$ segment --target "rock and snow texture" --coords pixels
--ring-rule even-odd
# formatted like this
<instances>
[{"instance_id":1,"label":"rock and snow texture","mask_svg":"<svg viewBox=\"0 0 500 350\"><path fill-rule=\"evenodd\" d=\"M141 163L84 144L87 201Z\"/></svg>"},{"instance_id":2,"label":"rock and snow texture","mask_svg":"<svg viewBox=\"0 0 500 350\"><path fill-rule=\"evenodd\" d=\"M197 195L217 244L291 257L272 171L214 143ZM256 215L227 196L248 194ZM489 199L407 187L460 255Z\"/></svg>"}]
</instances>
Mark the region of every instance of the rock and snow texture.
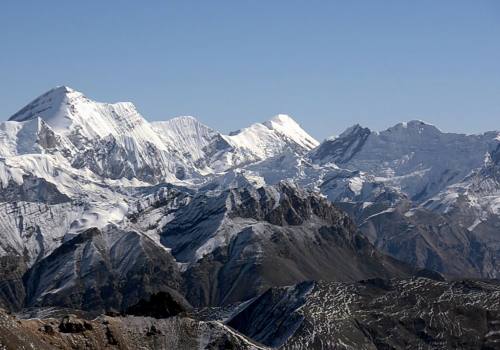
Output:
<instances>
[{"instance_id":1,"label":"rock and snow texture","mask_svg":"<svg viewBox=\"0 0 500 350\"><path fill-rule=\"evenodd\" d=\"M451 212L455 206L459 206L461 202L470 208L478 212L474 219L492 215L496 216L500 215L500 142L497 147L486 155L483 166L473 171L461 181L446 188L436 196L425 203L426 207L431 208L437 211L447 213Z\"/></svg>"},{"instance_id":2,"label":"rock and snow texture","mask_svg":"<svg viewBox=\"0 0 500 350\"><path fill-rule=\"evenodd\" d=\"M478 135L466 135L440 132L436 127L420 121L399 124L382 132L374 132L356 125L337 137L328 139L308 155L311 162L322 174L316 182L316 187L330 199L336 202L353 216L363 233L382 251L416 266L437 270L451 276L468 276L497 278L500 274L500 237L498 233L499 218L498 169L495 163L498 147L498 132L488 132ZM325 170L333 164L342 169Z\"/></svg>"},{"instance_id":3,"label":"rock and snow texture","mask_svg":"<svg viewBox=\"0 0 500 350\"><path fill-rule=\"evenodd\" d=\"M79 92L64 86L51 90L34 100L5 122L0 123L0 182L5 208L12 214L4 219L2 253L24 255L30 265L36 260L50 253L67 235L71 236L92 227L102 228L109 223L118 223L124 220L129 209L129 202L135 201L133 188L166 182L178 183L190 186L208 181L216 173L264 159L267 155L275 155L287 147L304 154L317 143L289 117L281 116L261 125L261 132L241 132L239 136L227 136L210 129L191 117L180 117L164 122L148 123L130 102L110 104L92 101ZM68 203L66 211L53 213L47 192L59 193ZM25 208L34 205L47 205L49 209L25 210L14 218L10 205ZM43 224L41 228L33 224L40 219ZM41 219L44 212L50 213L48 219Z\"/></svg>"},{"instance_id":4,"label":"rock and snow texture","mask_svg":"<svg viewBox=\"0 0 500 350\"><path fill-rule=\"evenodd\" d=\"M189 116L177 117L167 121L153 122L152 125L163 141L166 144L173 150L178 153L178 156L184 158L194 166L202 168L201 170L210 171L205 168L211 165L206 161L212 157L217 157L216 153L227 151L229 147L224 141L219 133L201 123L193 117Z\"/></svg>"},{"instance_id":5,"label":"rock and snow texture","mask_svg":"<svg viewBox=\"0 0 500 350\"><path fill-rule=\"evenodd\" d=\"M353 283L329 282L306 282L296 285L271 289L254 299L228 310L229 317L223 321L217 314L217 310L212 310L213 316L207 318L198 313L158 319L150 317L126 316L108 316L90 317L80 311L81 316L67 314L73 310L42 309L31 319L19 319L0 310L0 342L8 348L72 349L79 345L96 349L212 349L284 349L308 350L323 349L371 349L390 348L449 349L453 348L474 349L497 349L500 343L500 287L498 282L461 280L449 282L420 277L400 280L369 279Z\"/></svg>"},{"instance_id":6,"label":"rock and snow texture","mask_svg":"<svg viewBox=\"0 0 500 350\"><path fill-rule=\"evenodd\" d=\"M497 348L500 344L500 284L495 281L470 281L462 280L447 282L425 278L416 278L407 280L370 279L354 283L325 282L305 283L290 287L273 288L248 304L227 323L231 326L266 345L281 349L313 350L318 349L375 349L386 348L401 349L405 348L420 349L450 349L454 348L471 349Z\"/></svg>"},{"instance_id":7,"label":"rock and snow texture","mask_svg":"<svg viewBox=\"0 0 500 350\"><path fill-rule=\"evenodd\" d=\"M153 201L151 206L140 211L131 218L130 227L146 234L155 241L160 241L169 251L179 264L187 285L186 298L196 306L228 304L253 297L270 286L289 284L311 279L348 280L377 276L408 276L414 271L407 266L376 252L366 239L359 235L349 218L320 195L304 191L289 183L281 183L275 186L238 188L211 193L199 193L187 196L174 190L168 192L169 201Z\"/></svg>"},{"instance_id":8,"label":"rock and snow texture","mask_svg":"<svg viewBox=\"0 0 500 350\"><path fill-rule=\"evenodd\" d=\"M485 155L497 141L498 133L491 132L480 135L467 135L444 133L433 126L420 121L401 123L382 132L374 132L356 124L337 137L328 139L320 144L304 131L293 119L286 115L278 115L266 122L254 124L226 136L204 125L192 117L178 117L165 122L148 123L130 103L107 104L92 101L79 92L66 87L60 87L50 91L36 99L0 126L0 149L2 157L39 153L47 153L66 158L71 167L89 171L105 179L119 179L137 180L149 183L174 182L191 185L203 183L220 174L239 169L247 169L253 177L262 177L276 183L283 179L309 178L314 180L302 185L319 186L324 178L332 178L327 173L340 167L350 171L360 171L366 175L352 177L347 187L355 197L360 195L366 182L383 184L402 192L417 202L429 199L447 187L462 180L472 171L481 166Z\"/></svg>"},{"instance_id":9,"label":"rock and snow texture","mask_svg":"<svg viewBox=\"0 0 500 350\"><path fill-rule=\"evenodd\" d=\"M26 294L25 302L28 307L54 306L76 308L92 311L124 310L132 304L154 292L167 288L182 294L195 306L225 305L254 297L269 287L314 279L339 280L354 280L370 277L411 276L413 269L374 250L367 240L358 234L350 219L320 195L301 190L291 184L283 183L275 186L226 190L220 193L195 193L186 189L168 186L142 192L143 197L130 206L135 207L120 224L110 224L100 229L92 228L75 235L67 235L64 240L37 254L23 278Z\"/></svg>"},{"instance_id":10,"label":"rock and snow texture","mask_svg":"<svg viewBox=\"0 0 500 350\"><path fill-rule=\"evenodd\" d=\"M40 96L0 126L0 258L21 259L26 266L41 271L56 271L67 279L39 289L31 300L48 300L55 295L66 296L65 287L89 282L80 274L70 275L63 265L96 268L109 283L120 283L121 268L113 265L126 251L105 238L122 234L141 246L142 258L150 261L150 253L173 261L172 269L184 276L190 300L199 305L227 303L256 295L266 287L314 278L333 279L362 278L382 273L385 277L400 270L376 254L373 261L366 258L374 247L420 268L430 268L452 276L500 277L499 190L500 137L498 132L470 135L445 133L421 121L404 122L379 133L357 125L319 144L289 116L281 115L226 135L204 125L192 117L178 117L167 121L148 123L131 103L103 103L92 101L81 93L62 86ZM333 224L323 212L330 210L340 223L344 217L328 206L326 198L349 213L371 244L361 237L353 238L349 225ZM68 248L70 241L95 228L103 234ZM99 292L107 288L104 280L94 285ZM61 254L58 248L64 247L73 253ZM83 259L82 246L92 258ZM364 256L352 262L356 251ZM48 261L55 261L53 265L40 267ZM280 273L267 273L275 267ZM242 285L232 289L232 283Z\"/></svg>"}]
</instances>

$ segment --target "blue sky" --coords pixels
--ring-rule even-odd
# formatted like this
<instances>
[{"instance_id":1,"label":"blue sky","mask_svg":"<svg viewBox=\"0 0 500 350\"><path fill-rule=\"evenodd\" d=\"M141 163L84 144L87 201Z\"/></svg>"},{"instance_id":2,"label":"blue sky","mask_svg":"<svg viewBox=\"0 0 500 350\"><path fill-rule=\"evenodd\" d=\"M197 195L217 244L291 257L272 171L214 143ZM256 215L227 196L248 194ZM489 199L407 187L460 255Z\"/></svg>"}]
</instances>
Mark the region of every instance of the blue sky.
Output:
<instances>
[{"instance_id":1,"label":"blue sky","mask_svg":"<svg viewBox=\"0 0 500 350\"><path fill-rule=\"evenodd\" d=\"M222 131L236 130L253 122L265 120L278 113L289 113L314 136L320 139L338 133L355 122L379 130L404 120L421 119L432 123L444 130L471 133L500 128L500 1L423 0L345 1L324 0L220 1L7 1L0 2L0 119L6 119L33 98L56 85L68 85L99 101L133 101L148 120L168 119L177 115L194 115L207 124Z\"/></svg>"}]
</instances>

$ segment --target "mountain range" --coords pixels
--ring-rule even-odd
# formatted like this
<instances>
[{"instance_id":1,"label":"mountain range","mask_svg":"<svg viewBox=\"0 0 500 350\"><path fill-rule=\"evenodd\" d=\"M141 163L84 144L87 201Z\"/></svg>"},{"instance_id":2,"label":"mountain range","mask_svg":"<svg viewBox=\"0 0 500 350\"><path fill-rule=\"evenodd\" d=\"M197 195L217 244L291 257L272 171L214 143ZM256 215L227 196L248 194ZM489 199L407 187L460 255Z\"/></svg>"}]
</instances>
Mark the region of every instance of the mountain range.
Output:
<instances>
[{"instance_id":1,"label":"mountain range","mask_svg":"<svg viewBox=\"0 0 500 350\"><path fill-rule=\"evenodd\" d=\"M287 114L224 135L189 116L149 123L130 102L99 103L68 87L59 87L44 93L0 125L0 305L18 316L52 317L55 310L79 310L89 315L116 314L121 332L135 332L139 324L171 331L173 325L155 324L143 314L125 317L157 295L168 294L167 305L176 305L175 324L194 339L153 348L191 347L220 348L230 343L237 348L388 348L428 346L445 348L470 340L464 347L500 345L495 320L500 318L497 283L485 279L500 279L500 131L490 131L475 135L447 133L423 121L408 121L379 132L355 124L339 135L318 142ZM437 305L441 311L473 304L486 314L483 328L474 330L474 341L458 331L440 332L447 326L442 314L438 323L431 317L432 307L420 316L403 294L424 304L445 297L458 287L463 295ZM398 321L411 314L404 333L395 327L392 341L384 340L379 327ZM472 327L474 311L463 312L463 327ZM323 315L314 309L333 302L331 313ZM397 310L380 306L389 298L397 301ZM357 305L348 314L336 302ZM22 321L27 339L31 339L30 321ZM267 329L263 324L283 324L280 329ZM374 322L375 310L387 318ZM87 330L91 341L101 337ZM0 330L0 338L13 336ZM192 327L200 329L201 334L193 334ZM475 289L484 296L471 295ZM48 338L61 336L56 331Z\"/></svg>"}]
</instances>

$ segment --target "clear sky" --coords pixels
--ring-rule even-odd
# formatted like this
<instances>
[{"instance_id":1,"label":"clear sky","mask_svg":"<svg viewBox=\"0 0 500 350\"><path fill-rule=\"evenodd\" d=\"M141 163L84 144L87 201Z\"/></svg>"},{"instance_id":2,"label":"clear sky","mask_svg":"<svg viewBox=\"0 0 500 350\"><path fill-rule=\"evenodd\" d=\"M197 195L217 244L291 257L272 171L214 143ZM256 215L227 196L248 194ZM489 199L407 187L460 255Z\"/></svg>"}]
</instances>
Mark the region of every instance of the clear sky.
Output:
<instances>
[{"instance_id":1,"label":"clear sky","mask_svg":"<svg viewBox=\"0 0 500 350\"><path fill-rule=\"evenodd\" d=\"M243 127L253 122L266 120L278 113L289 113L314 136L320 139L335 134L356 122L378 131L403 120L420 119L433 123L444 130L471 133L500 128L500 1L494 0L381 0L351 1L317 0L139 1L31 1L1 0L0 5L0 120L6 119L33 98L57 85L68 85L99 101L132 101L148 120L163 120L179 115L194 115L208 125L225 132Z\"/></svg>"}]
</instances>

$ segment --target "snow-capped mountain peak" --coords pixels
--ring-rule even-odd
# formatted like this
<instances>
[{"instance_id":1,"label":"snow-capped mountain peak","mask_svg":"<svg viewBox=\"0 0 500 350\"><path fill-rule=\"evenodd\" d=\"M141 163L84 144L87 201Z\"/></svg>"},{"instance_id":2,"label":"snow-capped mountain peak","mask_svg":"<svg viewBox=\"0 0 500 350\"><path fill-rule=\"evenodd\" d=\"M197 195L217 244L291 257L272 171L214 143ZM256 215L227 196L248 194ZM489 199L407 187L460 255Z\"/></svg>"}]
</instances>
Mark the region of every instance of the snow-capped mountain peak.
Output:
<instances>
[{"instance_id":1,"label":"snow-capped mountain peak","mask_svg":"<svg viewBox=\"0 0 500 350\"><path fill-rule=\"evenodd\" d=\"M368 128L365 128L359 124L354 124L354 125L348 128L339 135L339 137L345 137L355 135L361 130L370 131Z\"/></svg>"},{"instance_id":2,"label":"snow-capped mountain peak","mask_svg":"<svg viewBox=\"0 0 500 350\"><path fill-rule=\"evenodd\" d=\"M288 115L284 114L278 114L269 120L263 123L266 126L270 129L275 130L281 134L287 137L291 140L295 142L299 145L309 150L314 148L319 145L319 142L302 129L302 127L292 118Z\"/></svg>"},{"instance_id":3,"label":"snow-capped mountain peak","mask_svg":"<svg viewBox=\"0 0 500 350\"><path fill-rule=\"evenodd\" d=\"M17 121L21 122L39 117L46 121L50 126L56 129L66 129L72 124L65 112L65 107L70 100L83 96L84 95L66 86L61 86L52 89L38 97L12 116L10 117L9 121Z\"/></svg>"},{"instance_id":4,"label":"snow-capped mountain peak","mask_svg":"<svg viewBox=\"0 0 500 350\"><path fill-rule=\"evenodd\" d=\"M142 124L147 124L132 103L128 102L120 102L112 104L96 102L88 98L82 93L66 86L61 86L50 90L37 98L31 102L9 119L11 121L23 121L39 117L44 120L47 124L57 132L67 135L72 134L76 134L87 139L101 138L111 134L115 136L123 135L128 130L136 128ZM150 140L155 141L155 135L147 135L154 138Z\"/></svg>"},{"instance_id":5,"label":"snow-capped mountain peak","mask_svg":"<svg viewBox=\"0 0 500 350\"><path fill-rule=\"evenodd\" d=\"M342 164L348 162L363 146L367 139L372 133L370 129L365 128L358 124L355 124L344 131L337 137L332 137L325 140L314 150L310 154L310 158L314 161L324 163L337 163Z\"/></svg>"},{"instance_id":6,"label":"snow-capped mountain peak","mask_svg":"<svg viewBox=\"0 0 500 350\"><path fill-rule=\"evenodd\" d=\"M411 120L411 121L399 123L392 127L391 127L384 131L380 132L381 134L388 133L394 133L404 135L404 137L408 136L421 135L420 137L429 135L438 135L443 133L434 125L421 120Z\"/></svg>"},{"instance_id":7,"label":"snow-capped mountain peak","mask_svg":"<svg viewBox=\"0 0 500 350\"><path fill-rule=\"evenodd\" d=\"M285 149L295 149L297 152L302 153L309 151L320 143L312 137L306 132L290 117L286 115L278 115L267 121L262 123L256 123L246 128L231 133L224 137L230 144L236 148L241 149L245 153L254 155L256 160L261 160L278 155Z\"/></svg>"},{"instance_id":8,"label":"snow-capped mountain peak","mask_svg":"<svg viewBox=\"0 0 500 350\"><path fill-rule=\"evenodd\" d=\"M29 128L13 125L39 119L44 123L60 146L50 150L50 153L58 152L64 155L72 166L79 169L87 168L98 175L113 179L126 178L130 180L134 178L152 183L169 180L197 178L199 174L205 175L224 171L279 155L286 149L303 155L319 143L308 134L288 115L278 115L266 122L254 124L237 132L226 136L201 123L192 116L177 117L167 121L150 123L140 115L135 106L131 102L104 103L91 100L82 93L67 86L61 86L50 90L36 98L9 119L9 125L3 125L5 142L1 146L3 155L25 154L27 149L35 151L32 141L29 145L21 139ZM21 143L22 149L16 145ZM16 130L24 131L18 134Z\"/></svg>"},{"instance_id":9,"label":"snow-capped mountain peak","mask_svg":"<svg viewBox=\"0 0 500 350\"><path fill-rule=\"evenodd\" d=\"M41 95L11 117L8 122L21 122L39 118L45 122L56 134L61 140L61 144L67 145L79 151L63 152L72 166L79 169L87 168L98 175L114 179L124 178L131 179L136 178L150 182L164 181L168 179L173 180L177 177L183 177L191 170L185 168L185 162L175 154L170 154L170 150L157 132L152 127L139 113L134 105L129 102L107 103L97 102L88 98L82 93L68 87L62 86L53 89Z\"/></svg>"}]
</instances>

